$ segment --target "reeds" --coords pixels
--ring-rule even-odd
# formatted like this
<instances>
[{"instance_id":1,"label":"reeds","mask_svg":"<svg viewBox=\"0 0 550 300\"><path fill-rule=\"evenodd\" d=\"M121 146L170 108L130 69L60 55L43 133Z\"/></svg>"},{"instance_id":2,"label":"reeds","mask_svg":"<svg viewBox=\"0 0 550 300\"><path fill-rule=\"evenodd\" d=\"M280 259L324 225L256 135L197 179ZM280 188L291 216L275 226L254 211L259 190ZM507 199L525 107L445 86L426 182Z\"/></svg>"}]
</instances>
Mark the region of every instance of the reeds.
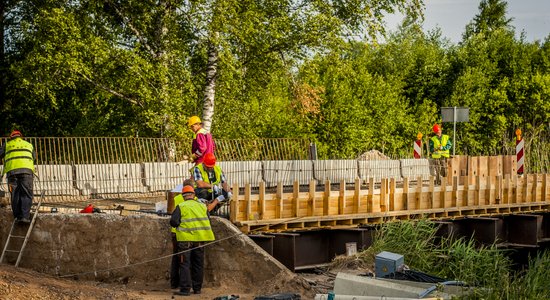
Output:
<instances>
[{"instance_id":1,"label":"reeds","mask_svg":"<svg viewBox=\"0 0 550 300\"><path fill-rule=\"evenodd\" d=\"M368 265L374 265L374 256L382 251L387 251L402 254L405 258L405 263L411 269L452 280L463 281L471 287L471 292L461 299L550 299L550 253L547 251L530 260L529 267L523 272L512 272L512 263L505 250L497 248L495 244L488 246L479 245L472 239L437 236L438 225L428 220L395 222L383 224L377 232L372 246L358 254L357 258L362 260Z\"/></svg>"}]
</instances>

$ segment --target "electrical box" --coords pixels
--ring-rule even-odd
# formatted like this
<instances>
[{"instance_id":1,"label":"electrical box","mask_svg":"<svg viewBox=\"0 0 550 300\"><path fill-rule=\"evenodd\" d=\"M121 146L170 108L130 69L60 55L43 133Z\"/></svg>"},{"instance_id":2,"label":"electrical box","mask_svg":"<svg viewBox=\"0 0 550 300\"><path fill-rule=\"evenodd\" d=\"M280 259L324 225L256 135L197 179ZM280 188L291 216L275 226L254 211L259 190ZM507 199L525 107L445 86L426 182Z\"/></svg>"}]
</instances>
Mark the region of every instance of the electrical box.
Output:
<instances>
[{"instance_id":1,"label":"electrical box","mask_svg":"<svg viewBox=\"0 0 550 300\"><path fill-rule=\"evenodd\" d=\"M376 277L383 277L388 274L395 272L400 266L404 264L404 257L403 255L385 251L383 251L375 256L375 273Z\"/></svg>"}]
</instances>

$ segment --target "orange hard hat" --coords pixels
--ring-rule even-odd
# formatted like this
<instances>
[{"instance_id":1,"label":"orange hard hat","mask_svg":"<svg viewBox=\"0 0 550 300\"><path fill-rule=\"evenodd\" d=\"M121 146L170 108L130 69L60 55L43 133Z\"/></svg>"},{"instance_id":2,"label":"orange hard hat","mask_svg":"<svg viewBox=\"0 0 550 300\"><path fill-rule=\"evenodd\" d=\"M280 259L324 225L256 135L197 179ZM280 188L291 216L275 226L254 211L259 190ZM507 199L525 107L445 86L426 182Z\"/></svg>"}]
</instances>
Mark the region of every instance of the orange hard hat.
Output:
<instances>
[{"instance_id":1,"label":"orange hard hat","mask_svg":"<svg viewBox=\"0 0 550 300\"><path fill-rule=\"evenodd\" d=\"M18 130L13 130L10 134L10 138L19 137L23 136L22 135L20 131Z\"/></svg>"},{"instance_id":2,"label":"orange hard hat","mask_svg":"<svg viewBox=\"0 0 550 300\"><path fill-rule=\"evenodd\" d=\"M214 167L216 162L216 158L214 154L212 153L207 153L204 157L204 158L203 162L206 167Z\"/></svg>"},{"instance_id":3,"label":"orange hard hat","mask_svg":"<svg viewBox=\"0 0 550 300\"><path fill-rule=\"evenodd\" d=\"M193 193L195 193L193 186L187 185L185 185L182 189L182 194Z\"/></svg>"},{"instance_id":4,"label":"orange hard hat","mask_svg":"<svg viewBox=\"0 0 550 300\"><path fill-rule=\"evenodd\" d=\"M437 124L434 124L433 127L433 132L436 133L440 131L441 130L441 126Z\"/></svg>"}]
</instances>

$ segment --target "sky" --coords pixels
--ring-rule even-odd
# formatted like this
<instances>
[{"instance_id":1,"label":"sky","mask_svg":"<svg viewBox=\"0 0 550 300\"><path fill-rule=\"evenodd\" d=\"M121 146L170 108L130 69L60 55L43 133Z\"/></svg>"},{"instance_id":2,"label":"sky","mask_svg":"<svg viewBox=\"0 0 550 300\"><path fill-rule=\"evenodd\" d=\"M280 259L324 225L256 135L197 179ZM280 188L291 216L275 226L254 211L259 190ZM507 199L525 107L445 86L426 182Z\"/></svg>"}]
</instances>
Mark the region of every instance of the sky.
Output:
<instances>
[{"instance_id":1,"label":"sky","mask_svg":"<svg viewBox=\"0 0 550 300\"><path fill-rule=\"evenodd\" d=\"M424 0L425 6L425 11L424 30L427 31L437 27L441 28L443 36L449 38L452 43L458 43L461 39L466 26L475 16L479 11L478 7L481 0ZM522 31L525 31L527 41L530 42L537 40L543 41L550 33L550 0L508 0L507 13L507 18L513 18L511 25L515 27L515 31L518 38ZM385 19L390 30L396 29L402 19L402 15L390 15Z\"/></svg>"}]
</instances>

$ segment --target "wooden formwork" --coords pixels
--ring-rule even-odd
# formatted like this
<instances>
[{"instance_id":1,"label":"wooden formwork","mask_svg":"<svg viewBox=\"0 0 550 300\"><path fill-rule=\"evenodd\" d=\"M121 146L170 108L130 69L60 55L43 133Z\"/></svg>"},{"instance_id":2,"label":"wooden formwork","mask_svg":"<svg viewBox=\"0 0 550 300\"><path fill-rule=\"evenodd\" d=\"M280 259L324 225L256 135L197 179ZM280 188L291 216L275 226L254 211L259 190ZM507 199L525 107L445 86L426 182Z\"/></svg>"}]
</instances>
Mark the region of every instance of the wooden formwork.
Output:
<instances>
[{"instance_id":1,"label":"wooden formwork","mask_svg":"<svg viewBox=\"0 0 550 300\"><path fill-rule=\"evenodd\" d=\"M456 176L445 178L440 186L435 186L433 176L425 183L420 177L413 181L406 178L398 185L394 179L383 179L378 187L371 178L367 183L357 179L351 184L342 181L337 184L337 190L329 180L320 185L312 180L307 188L300 187L296 181L291 192L283 192L283 186L279 185L275 193L265 193L265 185L261 183L258 193L253 194L250 185L245 186L244 193L239 194L236 186L231 208L230 220L246 232L253 230L280 230L327 227L352 226L376 223L397 219L411 219L420 217L439 218L461 217L475 215L490 215L523 212L546 211L550 206L550 174L531 174L520 176L488 171L488 174Z\"/></svg>"}]
</instances>

